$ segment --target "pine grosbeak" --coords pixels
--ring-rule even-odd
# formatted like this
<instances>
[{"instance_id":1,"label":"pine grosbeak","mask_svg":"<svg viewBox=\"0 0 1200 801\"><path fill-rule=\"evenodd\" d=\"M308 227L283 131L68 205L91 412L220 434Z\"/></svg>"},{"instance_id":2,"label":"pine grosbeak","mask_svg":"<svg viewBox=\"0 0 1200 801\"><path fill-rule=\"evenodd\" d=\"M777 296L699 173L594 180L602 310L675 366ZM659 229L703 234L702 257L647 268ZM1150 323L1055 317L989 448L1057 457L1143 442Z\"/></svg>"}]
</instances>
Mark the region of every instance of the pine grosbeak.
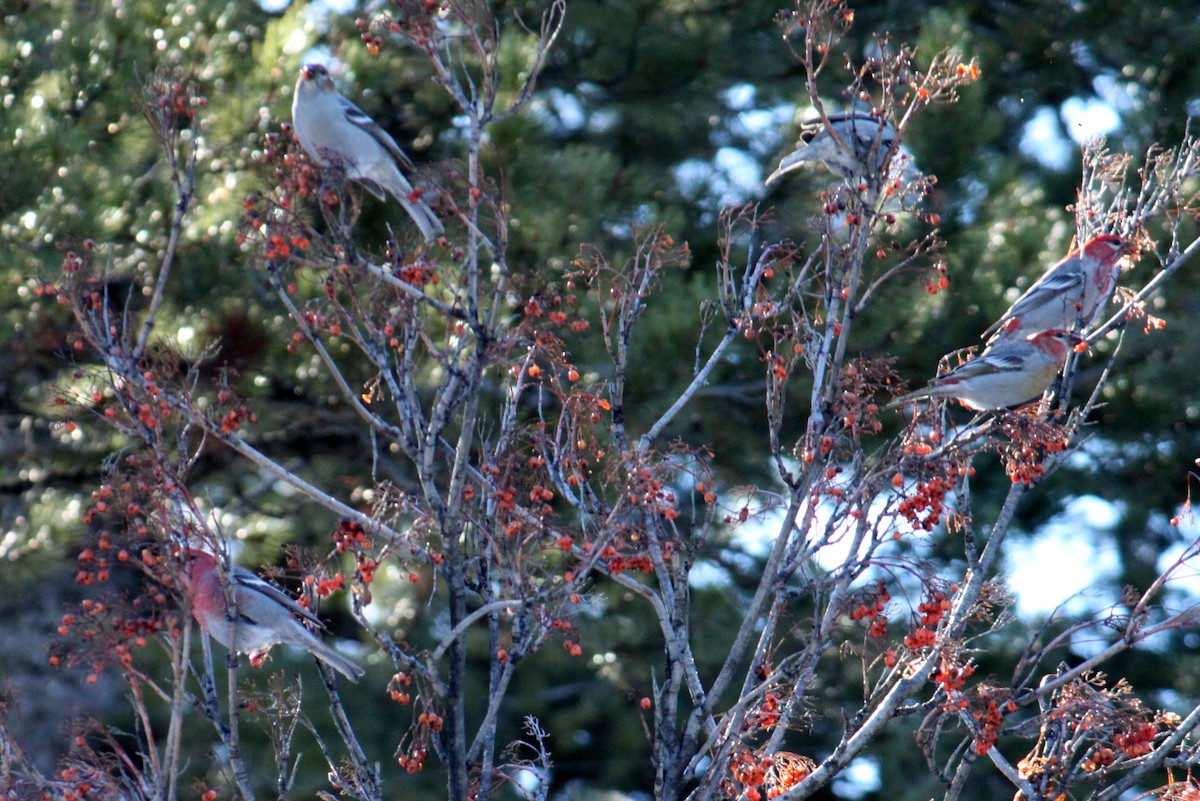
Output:
<instances>
[{"instance_id":1,"label":"pine grosbeak","mask_svg":"<svg viewBox=\"0 0 1200 801\"><path fill-rule=\"evenodd\" d=\"M188 549L186 556L193 614L203 630L227 648L250 654L252 663L257 663L274 644L288 644L304 649L353 681L357 681L364 671L317 638L298 618L318 626L323 626L314 615L280 590L244 568L234 567L228 576L235 607L232 621L227 614L226 597L221 585L221 574L216 558L207 552ZM231 645L236 635L236 647Z\"/></svg>"},{"instance_id":2,"label":"pine grosbeak","mask_svg":"<svg viewBox=\"0 0 1200 801\"><path fill-rule=\"evenodd\" d=\"M1112 234L1102 234L1091 237L1080 250L1074 250L1044 273L984 334L991 337L990 342L1011 340L1020 341L1033 332L1054 329L1085 331L1093 325L1113 292L1120 269L1118 265L1121 258L1132 251L1132 243Z\"/></svg>"},{"instance_id":3,"label":"pine grosbeak","mask_svg":"<svg viewBox=\"0 0 1200 801\"><path fill-rule=\"evenodd\" d=\"M306 64L300 70L293 97L292 114L295 133L303 149L320 165L338 167L377 197L383 199L385 190L395 197L420 229L426 240L431 240L444 229L429 207L421 201L410 183L401 172L398 165L411 169L413 165L391 136L354 104L337 92L326 68L318 64Z\"/></svg>"},{"instance_id":4,"label":"pine grosbeak","mask_svg":"<svg viewBox=\"0 0 1200 801\"><path fill-rule=\"evenodd\" d=\"M1068 353L1074 345L1082 341L1082 337L1060 329L1038 332L1018 341L1006 340L987 349L979 356L938 377L927 387L897 398L888 404L888 408L906 404L918 399L941 397L955 399L969 408L977 410L994 410L1016 407L1040 398L1063 367Z\"/></svg>"},{"instance_id":5,"label":"pine grosbeak","mask_svg":"<svg viewBox=\"0 0 1200 801\"><path fill-rule=\"evenodd\" d=\"M797 149L783 158L777 168L764 182L768 185L806 162L819 161L840 178L852 182L879 172L889 153L893 150L896 138L895 129L882 117L863 112L828 115L829 127L825 127L820 120L804 123Z\"/></svg>"}]
</instances>

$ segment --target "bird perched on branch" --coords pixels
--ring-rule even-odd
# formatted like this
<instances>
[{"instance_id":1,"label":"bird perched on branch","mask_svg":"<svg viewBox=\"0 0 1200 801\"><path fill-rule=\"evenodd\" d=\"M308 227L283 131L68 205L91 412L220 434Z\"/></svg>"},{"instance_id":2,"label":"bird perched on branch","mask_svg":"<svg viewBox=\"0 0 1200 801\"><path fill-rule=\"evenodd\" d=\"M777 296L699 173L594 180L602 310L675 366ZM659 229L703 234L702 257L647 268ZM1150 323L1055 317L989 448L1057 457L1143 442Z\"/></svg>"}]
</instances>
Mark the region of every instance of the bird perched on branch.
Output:
<instances>
[{"instance_id":1,"label":"bird perched on branch","mask_svg":"<svg viewBox=\"0 0 1200 801\"><path fill-rule=\"evenodd\" d=\"M1132 243L1112 234L1099 234L1088 240L1080 249L1074 250L1046 271L984 334L992 342L1023 339L1031 333L1053 329L1085 331L1092 326L1115 289L1121 258L1132 251Z\"/></svg>"},{"instance_id":2,"label":"bird perched on branch","mask_svg":"<svg viewBox=\"0 0 1200 801\"><path fill-rule=\"evenodd\" d=\"M227 574L235 608L230 615L227 605L220 568L215 557L207 552L190 549L185 554L193 614L203 631L231 650L250 654L253 664L275 644L289 644L303 649L355 682L365 673L362 669L324 643L302 623L301 619L320 627L324 627L313 614L283 592L244 568L235 567Z\"/></svg>"},{"instance_id":3,"label":"bird perched on branch","mask_svg":"<svg viewBox=\"0 0 1200 801\"><path fill-rule=\"evenodd\" d=\"M426 240L430 240L443 230L441 223L401 172L400 167L412 169L411 161L390 135L353 103L338 93L325 66L318 64L306 64L300 70L293 97L292 114L295 133L303 149L322 167L342 168L348 177L358 182L378 198L383 199L385 191L394 196L417 225Z\"/></svg>"},{"instance_id":4,"label":"bird perched on branch","mask_svg":"<svg viewBox=\"0 0 1200 801\"><path fill-rule=\"evenodd\" d=\"M1037 332L1020 341L1006 340L988 349L981 355L936 378L929 386L895 399L886 406L891 408L924 398L951 398L974 410L995 410L1016 407L1040 398L1061 370L1071 349L1083 339L1079 335L1059 329Z\"/></svg>"},{"instance_id":5,"label":"bird perched on branch","mask_svg":"<svg viewBox=\"0 0 1200 801\"><path fill-rule=\"evenodd\" d=\"M797 149L783 158L776 170L764 181L768 185L807 162L821 162L832 172L844 180L852 182L880 171L897 138L895 130L885 118L866 112L853 112L828 115L828 128L819 120L807 122L802 127Z\"/></svg>"}]
</instances>

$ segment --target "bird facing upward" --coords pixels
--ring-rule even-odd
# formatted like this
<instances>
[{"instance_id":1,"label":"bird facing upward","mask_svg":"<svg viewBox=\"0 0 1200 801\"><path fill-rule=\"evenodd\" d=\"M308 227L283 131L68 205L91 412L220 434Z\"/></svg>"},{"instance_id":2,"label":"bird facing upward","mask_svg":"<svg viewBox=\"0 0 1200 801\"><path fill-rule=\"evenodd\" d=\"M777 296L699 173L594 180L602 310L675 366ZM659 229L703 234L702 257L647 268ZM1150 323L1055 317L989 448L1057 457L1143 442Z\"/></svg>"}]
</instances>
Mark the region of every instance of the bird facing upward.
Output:
<instances>
[{"instance_id":1,"label":"bird facing upward","mask_svg":"<svg viewBox=\"0 0 1200 801\"><path fill-rule=\"evenodd\" d=\"M401 172L400 167L412 168L411 161L389 134L353 103L338 93L326 68L319 64L306 64L300 70L293 97L292 112L294 131L301 145L311 158L323 167L337 167L343 169L348 177L358 182L381 200L385 191L397 199L428 241L443 230L441 223Z\"/></svg>"},{"instance_id":2,"label":"bird facing upward","mask_svg":"<svg viewBox=\"0 0 1200 801\"><path fill-rule=\"evenodd\" d=\"M846 181L853 182L880 171L897 138L894 128L883 118L863 111L828 115L828 128L819 120L804 123L797 149L783 158L777 168L764 182L768 185L807 162L821 162L833 173Z\"/></svg>"}]
</instances>

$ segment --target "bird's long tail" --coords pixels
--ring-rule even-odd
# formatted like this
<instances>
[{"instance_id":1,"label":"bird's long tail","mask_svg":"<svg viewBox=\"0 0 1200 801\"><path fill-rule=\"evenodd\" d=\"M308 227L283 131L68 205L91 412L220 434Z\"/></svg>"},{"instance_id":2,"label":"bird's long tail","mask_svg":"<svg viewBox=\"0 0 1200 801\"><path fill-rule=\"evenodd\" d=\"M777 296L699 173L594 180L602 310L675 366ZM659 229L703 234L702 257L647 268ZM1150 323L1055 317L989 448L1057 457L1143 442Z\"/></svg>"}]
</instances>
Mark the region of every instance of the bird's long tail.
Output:
<instances>
[{"instance_id":1,"label":"bird's long tail","mask_svg":"<svg viewBox=\"0 0 1200 801\"><path fill-rule=\"evenodd\" d=\"M782 159L776 170L765 179L764 184L769 185L786 174L794 170L806 161L819 160L820 156L807 145L802 145Z\"/></svg>"},{"instance_id":2,"label":"bird's long tail","mask_svg":"<svg viewBox=\"0 0 1200 801\"><path fill-rule=\"evenodd\" d=\"M312 634L307 632L310 636L305 638L304 643L296 643L305 649L350 680L356 682L363 676L365 671Z\"/></svg>"},{"instance_id":3,"label":"bird's long tail","mask_svg":"<svg viewBox=\"0 0 1200 801\"><path fill-rule=\"evenodd\" d=\"M414 200L404 196L396 196L401 204L420 230L426 241L431 241L444 230L442 225L430 207L420 200Z\"/></svg>"},{"instance_id":4,"label":"bird's long tail","mask_svg":"<svg viewBox=\"0 0 1200 801\"><path fill-rule=\"evenodd\" d=\"M931 399L941 396L936 387L927 387L896 397L885 405L883 409L892 409L902 407L923 399Z\"/></svg>"}]
</instances>

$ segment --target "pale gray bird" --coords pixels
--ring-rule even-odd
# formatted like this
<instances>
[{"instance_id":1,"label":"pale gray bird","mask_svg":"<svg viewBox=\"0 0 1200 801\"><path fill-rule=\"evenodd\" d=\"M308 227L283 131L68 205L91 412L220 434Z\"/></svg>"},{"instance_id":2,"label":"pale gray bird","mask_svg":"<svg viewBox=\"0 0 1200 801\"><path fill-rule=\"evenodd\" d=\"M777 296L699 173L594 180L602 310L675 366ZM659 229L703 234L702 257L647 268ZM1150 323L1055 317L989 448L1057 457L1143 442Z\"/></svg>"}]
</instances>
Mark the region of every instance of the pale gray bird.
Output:
<instances>
[{"instance_id":1,"label":"pale gray bird","mask_svg":"<svg viewBox=\"0 0 1200 801\"><path fill-rule=\"evenodd\" d=\"M415 193L411 184L400 171L400 165L410 170L413 164L390 135L353 103L338 93L325 66L318 64L306 64L300 70L293 97L292 112L294 130L302 148L321 166L342 168L348 177L358 182L378 198L383 199L385 191L394 196L420 229L426 240L431 240L444 229L433 212Z\"/></svg>"},{"instance_id":2,"label":"pale gray bird","mask_svg":"<svg viewBox=\"0 0 1200 801\"><path fill-rule=\"evenodd\" d=\"M863 111L828 115L829 128L818 119L802 125L798 148L783 158L775 171L764 182L768 185L806 162L822 162L832 173L851 183L880 171L887 156L893 149L896 138L895 129L883 118Z\"/></svg>"},{"instance_id":3,"label":"pale gray bird","mask_svg":"<svg viewBox=\"0 0 1200 801\"><path fill-rule=\"evenodd\" d=\"M951 398L974 410L995 410L1016 407L1036 400L1042 396L1062 369L1072 347L1082 341L1082 337L1062 329L1036 332L1019 341L1006 341L998 344L936 379L929 386L897 398L887 404L887 409L907 404L922 398Z\"/></svg>"}]
</instances>

